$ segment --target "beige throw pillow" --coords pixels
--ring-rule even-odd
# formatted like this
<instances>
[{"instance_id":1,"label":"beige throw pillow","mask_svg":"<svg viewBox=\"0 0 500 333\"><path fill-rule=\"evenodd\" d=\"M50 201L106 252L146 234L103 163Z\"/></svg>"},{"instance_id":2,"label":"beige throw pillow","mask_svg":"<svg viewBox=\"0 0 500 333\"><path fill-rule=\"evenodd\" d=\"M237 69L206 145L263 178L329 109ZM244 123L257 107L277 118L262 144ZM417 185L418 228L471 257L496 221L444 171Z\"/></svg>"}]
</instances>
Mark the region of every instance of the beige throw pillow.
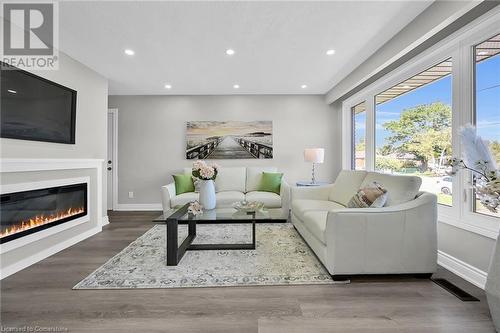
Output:
<instances>
[{"instance_id":1,"label":"beige throw pillow","mask_svg":"<svg viewBox=\"0 0 500 333\"><path fill-rule=\"evenodd\" d=\"M369 186L359 189L357 193L352 197L347 206L350 208L378 208L383 207L387 200L387 190L381 185L373 181Z\"/></svg>"}]
</instances>

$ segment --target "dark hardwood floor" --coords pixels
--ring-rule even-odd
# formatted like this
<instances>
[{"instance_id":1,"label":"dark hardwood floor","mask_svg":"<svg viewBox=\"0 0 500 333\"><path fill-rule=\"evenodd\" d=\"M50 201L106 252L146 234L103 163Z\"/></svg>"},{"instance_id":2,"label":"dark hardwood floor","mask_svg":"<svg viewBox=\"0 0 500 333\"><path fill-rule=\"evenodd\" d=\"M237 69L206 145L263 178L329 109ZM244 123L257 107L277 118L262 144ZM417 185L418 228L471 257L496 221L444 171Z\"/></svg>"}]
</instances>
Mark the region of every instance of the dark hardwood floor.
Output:
<instances>
[{"instance_id":1,"label":"dark hardwood floor","mask_svg":"<svg viewBox=\"0 0 500 333\"><path fill-rule=\"evenodd\" d=\"M73 286L151 227L151 219L158 213L150 212L110 213L111 224L105 227L103 232L59 253L1 281L1 333L11 327L33 326L67 328L69 332L305 332L378 332L382 333L403 332L448 332L458 333L481 332L494 332L484 295L481 290L442 269L436 274L450 280L481 300L480 302L462 302L429 280L405 279L360 280L347 285L287 286L134 290L71 290Z\"/></svg>"}]
</instances>

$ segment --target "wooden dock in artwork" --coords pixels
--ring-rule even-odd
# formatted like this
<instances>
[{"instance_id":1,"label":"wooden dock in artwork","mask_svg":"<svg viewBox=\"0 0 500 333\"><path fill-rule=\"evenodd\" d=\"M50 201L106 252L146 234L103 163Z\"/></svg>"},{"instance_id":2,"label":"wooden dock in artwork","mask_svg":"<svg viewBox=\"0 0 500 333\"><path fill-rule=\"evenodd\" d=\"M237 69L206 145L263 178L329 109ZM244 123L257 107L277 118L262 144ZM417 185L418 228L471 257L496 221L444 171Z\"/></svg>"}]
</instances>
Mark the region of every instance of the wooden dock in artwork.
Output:
<instances>
[{"instance_id":1,"label":"wooden dock in artwork","mask_svg":"<svg viewBox=\"0 0 500 333\"><path fill-rule=\"evenodd\" d=\"M220 143L206 158L209 159L250 159L257 158L237 143L233 137L225 137Z\"/></svg>"},{"instance_id":2,"label":"wooden dock in artwork","mask_svg":"<svg viewBox=\"0 0 500 333\"><path fill-rule=\"evenodd\" d=\"M239 159L272 158L273 154L273 148L270 146L231 136L226 136L199 146L189 149L186 154L187 159Z\"/></svg>"}]
</instances>

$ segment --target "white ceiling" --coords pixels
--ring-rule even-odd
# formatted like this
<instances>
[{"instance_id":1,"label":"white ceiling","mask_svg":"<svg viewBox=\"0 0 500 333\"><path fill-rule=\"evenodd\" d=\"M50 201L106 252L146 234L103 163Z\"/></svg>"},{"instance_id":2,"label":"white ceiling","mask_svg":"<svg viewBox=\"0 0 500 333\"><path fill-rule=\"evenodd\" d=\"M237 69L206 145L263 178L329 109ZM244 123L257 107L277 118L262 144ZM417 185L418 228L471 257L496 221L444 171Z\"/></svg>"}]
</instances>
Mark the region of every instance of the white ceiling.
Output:
<instances>
[{"instance_id":1,"label":"white ceiling","mask_svg":"<svg viewBox=\"0 0 500 333\"><path fill-rule=\"evenodd\" d=\"M323 94L343 78L425 9L433 1L395 1L269 2L121 2L60 2L60 49L108 78L110 94ZM135 56L126 56L123 51L128 48L135 51ZM229 48L235 49L235 55L227 56L224 51ZM331 48L336 50L336 55L328 56L324 53ZM173 85L171 91L164 88L166 83ZM239 84L241 89L233 90L233 84ZM306 89L301 88L302 83L308 85Z\"/></svg>"}]
</instances>

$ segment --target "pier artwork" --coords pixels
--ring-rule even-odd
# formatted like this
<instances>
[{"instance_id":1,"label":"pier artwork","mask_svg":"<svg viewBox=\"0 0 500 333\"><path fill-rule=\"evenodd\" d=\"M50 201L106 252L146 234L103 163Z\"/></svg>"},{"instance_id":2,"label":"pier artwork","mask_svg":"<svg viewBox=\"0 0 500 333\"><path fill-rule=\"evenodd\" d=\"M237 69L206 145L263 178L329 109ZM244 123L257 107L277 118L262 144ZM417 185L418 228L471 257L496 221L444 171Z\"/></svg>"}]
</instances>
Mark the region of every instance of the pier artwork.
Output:
<instances>
[{"instance_id":1,"label":"pier artwork","mask_svg":"<svg viewBox=\"0 0 500 333\"><path fill-rule=\"evenodd\" d=\"M218 121L196 121L187 123L187 131L186 142L187 140L186 155L186 159L266 159L273 158L272 127L272 121L255 121L251 122L235 121L222 122Z\"/></svg>"}]
</instances>

